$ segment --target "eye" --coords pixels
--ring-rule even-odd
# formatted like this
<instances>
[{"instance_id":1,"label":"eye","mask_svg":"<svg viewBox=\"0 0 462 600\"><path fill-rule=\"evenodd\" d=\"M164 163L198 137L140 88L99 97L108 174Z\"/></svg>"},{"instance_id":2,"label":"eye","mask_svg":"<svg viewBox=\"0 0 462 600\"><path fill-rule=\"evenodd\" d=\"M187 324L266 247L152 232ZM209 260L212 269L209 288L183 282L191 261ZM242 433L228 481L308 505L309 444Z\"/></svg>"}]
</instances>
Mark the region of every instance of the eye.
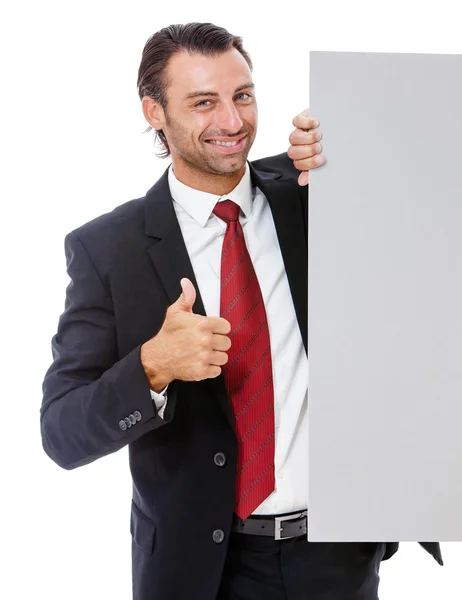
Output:
<instances>
[{"instance_id":1,"label":"eye","mask_svg":"<svg viewBox=\"0 0 462 600\"><path fill-rule=\"evenodd\" d=\"M199 102L194 106L205 106L204 103L206 102L210 102L210 100L203 100Z\"/></svg>"},{"instance_id":2,"label":"eye","mask_svg":"<svg viewBox=\"0 0 462 600\"><path fill-rule=\"evenodd\" d=\"M241 93L239 94L238 94L237 98L244 96L247 96L249 99L251 96L251 95L247 93Z\"/></svg>"}]
</instances>

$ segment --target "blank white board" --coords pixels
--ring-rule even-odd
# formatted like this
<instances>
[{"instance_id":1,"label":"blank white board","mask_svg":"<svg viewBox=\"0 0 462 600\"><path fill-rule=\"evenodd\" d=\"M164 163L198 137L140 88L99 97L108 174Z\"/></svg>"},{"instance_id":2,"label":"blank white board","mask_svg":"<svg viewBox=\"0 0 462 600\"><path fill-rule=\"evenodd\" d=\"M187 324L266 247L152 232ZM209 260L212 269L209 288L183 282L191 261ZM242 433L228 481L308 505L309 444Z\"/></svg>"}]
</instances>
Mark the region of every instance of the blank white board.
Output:
<instances>
[{"instance_id":1,"label":"blank white board","mask_svg":"<svg viewBox=\"0 0 462 600\"><path fill-rule=\"evenodd\" d=\"M309 199L308 344L309 373L308 396L309 446L308 539L312 541L462 541L462 55L449 55L330 52L310 52L310 112L319 119L326 164L310 172Z\"/></svg>"}]
</instances>

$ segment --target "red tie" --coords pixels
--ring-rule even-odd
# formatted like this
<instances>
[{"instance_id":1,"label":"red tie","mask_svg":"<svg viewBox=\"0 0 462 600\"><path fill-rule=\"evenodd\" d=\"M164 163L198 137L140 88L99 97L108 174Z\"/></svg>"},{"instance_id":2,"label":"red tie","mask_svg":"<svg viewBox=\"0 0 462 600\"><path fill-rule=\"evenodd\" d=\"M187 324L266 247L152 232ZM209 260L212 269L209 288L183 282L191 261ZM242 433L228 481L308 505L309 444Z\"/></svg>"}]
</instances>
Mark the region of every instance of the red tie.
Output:
<instances>
[{"instance_id":1,"label":"red tie","mask_svg":"<svg viewBox=\"0 0 462 600\"><path fill-rule=\"evenodd\" d=\"M221 271L220 315L231 323L230 337L232 344L228 352L228 361L222 368L226 388L233 408L239 447L238 452L237 481L235 513L244 520L271 494L275 487L274 465L275 445L273 380L270 341L265 308L259 284L245 242L242 228L239 221L240 206L230 200L218 202L212 212L227 223L222 250Z\"/></svg>"}]
</instances>

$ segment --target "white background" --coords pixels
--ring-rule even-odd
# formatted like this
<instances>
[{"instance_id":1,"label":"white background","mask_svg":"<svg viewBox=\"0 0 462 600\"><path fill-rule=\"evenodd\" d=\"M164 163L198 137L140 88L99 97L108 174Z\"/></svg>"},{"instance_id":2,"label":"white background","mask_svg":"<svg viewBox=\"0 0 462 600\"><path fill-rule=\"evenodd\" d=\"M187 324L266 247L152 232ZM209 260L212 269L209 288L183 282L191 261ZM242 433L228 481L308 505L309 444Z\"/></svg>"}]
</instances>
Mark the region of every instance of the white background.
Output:
<instances>
[{"instance_id":1,"label":"white background","mask_svg":"<svg viewBox=\"0 0 462 600\"><path fill-rule=\"evenodd\" d=\"M137 73L143 45L152 33L174 22L211 21L242 37L254 63L254 78L259 106L259 131L249 159L287 151L292 118L308 106L309 88L308 58L310 50L447 53L462 53L458 1L415 1L346 2L326 0L262 4L260 11L256 2L116 2L83 0L79 2L4 2L0 23L1 90L0 133L2 175L0 179L1 217L0 224L2 357L1 501L0 568L2 575L2 597L12 600L30 598L99 600L105 598L125 600L131 597L129 513L131 488L126 449L82 468L67 472L50 461L41 448L39 421L42 379L51 361L50 341L64 306L66 276L63 243L66 232L130 199L143 196L169 164L155 157L152 134L141 135L146 126L136 88ZM460 543L442 543L444 567L440 567L417 543L402 543L398 554L381 566L380 600L434 599L445 600L462 597L460 570L462 547ZM438 115L430 114L422 127L428 130L428 168L438 147Z\"/></svg>"}]
</instances>

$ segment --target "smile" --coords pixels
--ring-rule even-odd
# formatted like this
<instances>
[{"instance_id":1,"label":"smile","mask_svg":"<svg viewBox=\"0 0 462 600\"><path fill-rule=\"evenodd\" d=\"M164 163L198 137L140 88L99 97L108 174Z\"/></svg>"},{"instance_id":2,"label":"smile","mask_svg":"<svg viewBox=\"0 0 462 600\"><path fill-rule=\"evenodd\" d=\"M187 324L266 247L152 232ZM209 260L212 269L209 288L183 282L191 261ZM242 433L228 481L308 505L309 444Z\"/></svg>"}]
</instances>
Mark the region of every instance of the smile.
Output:
<instances>
[{"instance_id":1,"label":"smile","mask_svg":"<svg viewBox=\"0 0 462 600\"><path fill-rule=\"evenodd\" d=\"M214 146L219 152L229 153L241 150L244 146L247 135L245 135L238 140L227 141L210 139L205 142Z\"/></svg>"},{"instance_id":2,"label":"smile","mask_svg":"<svg viewBox=\"0 0 462 600\"><path fill-rule=\"evenodd\" d=\"M217 144L227 146L235 146L238 142L239 141L229 142L224 142L212 140L208 140L213 144Z\"/></svg>"}]
</instances>

